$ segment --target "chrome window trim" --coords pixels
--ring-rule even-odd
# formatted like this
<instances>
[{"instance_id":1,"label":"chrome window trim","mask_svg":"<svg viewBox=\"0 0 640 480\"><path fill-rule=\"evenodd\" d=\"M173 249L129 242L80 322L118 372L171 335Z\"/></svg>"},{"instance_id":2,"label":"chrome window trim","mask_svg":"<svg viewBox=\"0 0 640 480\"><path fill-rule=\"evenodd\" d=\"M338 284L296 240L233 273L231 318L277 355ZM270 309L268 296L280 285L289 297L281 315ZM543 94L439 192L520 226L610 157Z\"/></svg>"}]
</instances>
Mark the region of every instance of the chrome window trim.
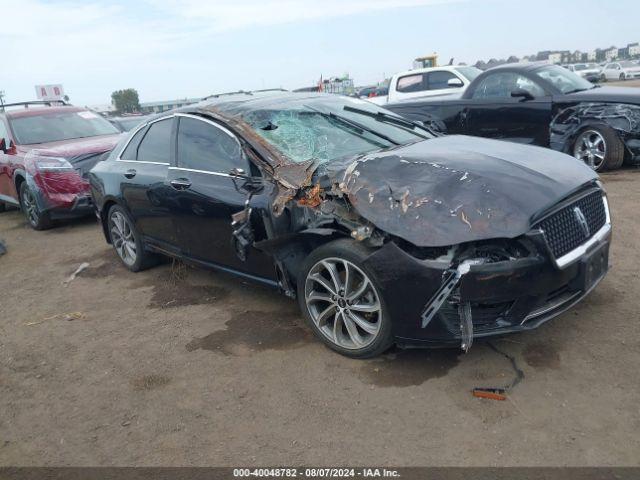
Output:
<instances>
[{"instance_id":1,"label":"chrome window trim","mask_svg":"<svg viewBox=\"0 0 640 480\"><path fill-rule=\"evenodd\" d=\"M193 169L181 167L175 167L171 166L168 170L175 170L186 171L190 172L206 174L220 176L231 178L233 178L231 175L224 173L212 171L207 171L203 170Z\"/></svg>"},{"instance_id":2,"label":"chrome window trim","mask_svg":"<svg viewBox=\"0 0 640 480\"><path fill-rule=\"evenodd\" d=\"M143 123L130 132L130 136L125 144L118 154L115 161L121 162L125 162L143 164L166 165L170 165L170 163L133 160L122 159L121 157L122 153L126 150L132 140L139 131L148 126L163 120L172 119L176 116L172 114Z\"/></svg>"},{"instance_id":3,"label":"chrome window trim","mask_svg":"<svg viewBox=\"0 0 640 480\"><path fill-rule=\"evenodd\" d=\"M604 239L611 231L611 223L609 207L607 199L605 195L602 196L605 209L606 220L604 225L586 242L559 258L555 260L556 266L561 269L565 268L576 261L588 251L591 247Z\"/></svg>"},{"instance_id":4,"label":"chrome window trim","mask_svg":"<svg viewBox=\"0 0 640 480\"><path fill-rule=\"evenodd\" d=\"M230 131L223 126L211 120L197 115L185 113L176 113L175 116L182 117L190 118L202 121L202 122L207 123L217 128L225 133L233 139L239 143L238 138Z\"/></svg>"},{"instance_id":5,"label":"chrome window trim","mask_svg":"<svg viewBox=\"0 0 640 480\"><path fill-rule=\"evenodd\" d=\"M118 159L115 161L122 162L132 163L139 164L147 164L160 165L169 166L170 164L171 163L161 162L144 161L132 160Z\"/></svg>"}]
</instances>

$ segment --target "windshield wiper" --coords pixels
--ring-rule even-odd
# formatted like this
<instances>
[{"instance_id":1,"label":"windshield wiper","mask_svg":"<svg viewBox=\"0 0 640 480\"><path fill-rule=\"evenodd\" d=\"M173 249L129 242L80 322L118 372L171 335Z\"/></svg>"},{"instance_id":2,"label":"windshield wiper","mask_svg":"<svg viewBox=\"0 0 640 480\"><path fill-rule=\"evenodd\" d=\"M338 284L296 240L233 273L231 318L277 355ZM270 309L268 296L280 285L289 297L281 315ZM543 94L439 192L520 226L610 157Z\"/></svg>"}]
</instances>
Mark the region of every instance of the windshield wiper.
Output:
<instances>
[{"instance_id":1,"label":"windshield wiper","mask_svg":"<svg viewBox=\"0 0 640 480\"><path fill-rule=\"evenodd\" d=\"M406 119L394 116L384 112L373 112L349 106L343 106L344 110L347 111L371 117L383 123L387 123L408 128L417 136L426 139L430 138L422 135L414 131L415 128L419 128L428 132L434 134L430 129L416 122Z\"/></svg>"},{"instance_id":2,"label":"windshield wiper","mask_svg":"<svg viewBox=\"0 0 640 480\"><path fill-rule=\"evenodd\" d=\"M376 136L394 145L400 145L400 143L392 139L386 135L379 132L375 130L365 126L357 122L344 117L338 115L332 112L324 112L313 107L306 105L304 106L321 115L326 116L342 123L349 126L362 132L367 132Z\"/></svg>"}]
</instances>

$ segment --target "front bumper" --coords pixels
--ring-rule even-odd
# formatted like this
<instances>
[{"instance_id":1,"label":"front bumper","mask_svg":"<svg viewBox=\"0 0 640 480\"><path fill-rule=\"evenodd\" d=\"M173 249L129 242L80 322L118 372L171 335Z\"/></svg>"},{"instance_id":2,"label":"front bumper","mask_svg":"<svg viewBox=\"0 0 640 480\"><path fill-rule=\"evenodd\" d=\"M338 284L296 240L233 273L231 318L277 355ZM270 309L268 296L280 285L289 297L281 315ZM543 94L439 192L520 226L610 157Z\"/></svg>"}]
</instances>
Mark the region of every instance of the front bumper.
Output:
<instances>
[{"instance_id":1,"label":"front bumper","mask_svg":"<svg viewBox=\"0 0 640 480\"><path fill-rule=\"evenodd\" d=\"M562 313L583 299L602 279L607 272L611 229L609 227L571 264L558 268L549 256L539 255L513 260L472 266L460 280L458 286L425 325L423 314L443 283L449 266L413 257L393 243L389 243L371 255L365 263L374 271L384 293L387 308L393 320L393 332L398 344L405 347L457 346L463 341L461 305L466 302L470 305L474 339L534 329Z\"/></svg>"},{"instance_id":2,"label":"front bumper","mask_svg":"<svg viewBox=\"0 0 640 480\"><path fill-rule=\"evenodd\" d=\"M35 194L40 210L44 212L48 212L53 219L74 218L92 214L94 206L88 182L77 173L78 172L37 172L33 177L29 176L28 180Z\"/></svg>"},{"instance_id":3,"label":"front bumper","mask_svg":"<svg viewBox=\"0 0 640 480\"><path fill-rule=\"evenodd\" d=\"M84 194L86 195L75 195L73 201L70 203L67 202L63 207L58 206L54 207L49 210L52 219L65 219L82 217L92 215L95 211L93 199L92 199L91 195Z\"/></svg>"}]
</instances>

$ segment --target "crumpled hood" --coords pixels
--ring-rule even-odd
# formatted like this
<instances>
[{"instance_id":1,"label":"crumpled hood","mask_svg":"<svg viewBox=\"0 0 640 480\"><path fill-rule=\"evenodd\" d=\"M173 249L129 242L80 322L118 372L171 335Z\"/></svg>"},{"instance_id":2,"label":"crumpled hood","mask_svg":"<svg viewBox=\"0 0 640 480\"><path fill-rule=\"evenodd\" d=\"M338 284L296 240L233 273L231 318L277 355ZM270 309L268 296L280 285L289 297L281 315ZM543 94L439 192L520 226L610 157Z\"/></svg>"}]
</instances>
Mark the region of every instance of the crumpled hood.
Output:
<instances>
[{"instance_id":1,"label":"crumpled hood","mask_svg":"<svg viewBox=\"0 0 640 480\"><path fill-rule=\"evenodd\" d=\"M333 162L326 166L326 173L334 183L338 183L360 215L385 232L402 238L418 246L446 246L466 242L494 238L514 238L530 230L532 217L552 206L579 188L596 180L598 175L583 163L569 156L548 149L480 138L460 136L446 136L360 157L354 161Z\"/></svg>"},{"instance_id":2,"label":"crumpled hood","mask_svg":"<svg viewBox=\"0 0 640 480\"><path fill-rule=\"evenodd\" d=\"M39 144L18 146L19 150L26 152L31 152L32 155L58 157L70 160L77 157L103 153L112 150L122 137L122 133L113 135L106 135L84 138Z\"/></svg>"}]
</instances>

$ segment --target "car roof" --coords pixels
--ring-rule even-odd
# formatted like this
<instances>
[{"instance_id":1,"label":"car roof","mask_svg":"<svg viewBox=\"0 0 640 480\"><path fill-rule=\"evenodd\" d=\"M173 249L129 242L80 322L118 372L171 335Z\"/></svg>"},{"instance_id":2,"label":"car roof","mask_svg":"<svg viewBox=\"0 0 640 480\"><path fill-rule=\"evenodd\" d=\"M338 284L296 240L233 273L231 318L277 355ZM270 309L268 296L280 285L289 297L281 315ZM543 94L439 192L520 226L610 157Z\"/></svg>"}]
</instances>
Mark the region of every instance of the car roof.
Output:
<instances>
[{"instance_id":1,"label":"car roof","mask_svg":"<svg viewBox=\"0 0 640 480\"><path fill-rule=\"evenodd\" d=\"M414 74L425 73L435 71L451 71L457 68L470 67L474 67L467 65L445 65L447 66L430 67L420 68L408 70L396 73L394 76L402 76Z\"/></svg>"},{"instance_id":2,"label":"car roof","mask_svg":"<svg viewBox=\"0 0 640 480\"><path fill-rule=\"evenodd\" d=\"M179 112L185 112L201 110L205 110L212 108L229 115L237 114L252 110L274 108L280 105L296 102L308 101L315 102L327 99L336 98L335 94L307 92L270 91L268 92L242 92L210 97L196 104L189 105L176 110Z\"/></svg>"},{"instance_id":3,"label":"car roof","mask_svg":"<svg viewBox=\"0 0 640 480\"><path fill-rule=\"evenodd\" d=\"M71 106L53 106L49 107L40 107L18 108L11 110L7 110L3 112L6 117L10 119L13 118L18 118L36 116L66 112L75 112L84 111L87 109Z\"/></svg>"},{"instance_id":4,"label":"car roof","mask_svg":"<svg viewBox=\"0 0 640 480\"><path fill-rule=\"evenodd\" d=\"M552 66L554 65L544 61L539 62L515 63L505 64L493 67L485 71L505 70L520 71L529 72L537 70L544 67Z\"/></svg>"}]
</instances>

